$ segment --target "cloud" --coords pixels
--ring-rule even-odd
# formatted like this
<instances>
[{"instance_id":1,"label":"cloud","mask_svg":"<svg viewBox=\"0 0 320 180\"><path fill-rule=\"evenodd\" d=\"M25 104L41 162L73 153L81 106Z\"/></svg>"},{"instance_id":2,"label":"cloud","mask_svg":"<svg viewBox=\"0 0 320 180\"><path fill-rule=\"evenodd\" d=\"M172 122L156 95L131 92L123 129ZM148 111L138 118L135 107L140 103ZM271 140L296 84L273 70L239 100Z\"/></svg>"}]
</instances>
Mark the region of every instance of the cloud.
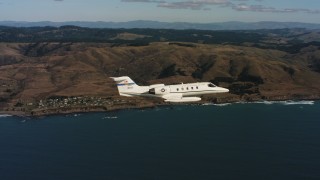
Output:
<instances>
[{"instance_id":1,"label":"cloud","mask_svg":"<svg viewBox=\"0 0 320 180\"><path fill-rule=\"evenodd\" d=\"M201 10L206 10L210 9L206 6L215 5L221 5L225 6L231 3L227 0L194 0L192 1L184 1L168 3L162 3L158 4L158 7L160 7L174 9L184 9Z\"/></svg>"},{"instance_id":2,"label":"cloud","mask_svg":"<svg viewBox=\"0 0 320 180\"><path fill-rule=\"evenodd\" d=\"M123 2L135 2L150 3L164 3L167 1L155 0L120 0Z\"/></svg>"},{"instance_id":3,"label":"cloud","mask_svg":"<svg viewBox=\"0 0 320 180\"><path fill-rule=\"evenodd\" d=\"M287 8L283 9L278 9L274 7L267 7L262 5L250 4L246 4L252 2L259 3L261 3L265 0L182 0L174 2L170 2L163 0L120 0L123 2L129 2L152 3L156 3L158 7L172 9L180 9L203 10L207 10L205 11L211 10L211 6L218 6L222 8L230 8L236 11L246 11L255 12L278 13L299 13L297 12L305 13L320 14L320 10L304 9Z\"/></svg>"},{"instance_id":4,"label":"cloud","mask_svg":"<svg viewBox=\"0 0 320 180\"><path fill-rule=\"evenodd\" d=\"M311 13L316 14L320 13L320 10L303 9L287 8L283 9L279 9L272 7L268 7L261 5L248 5L244 3L236 5L231 6L233 7L231 8L238 11L245 11L258 12L262 12L279 13L296 13L300 12L305 13Z\"/></svg>"},{"instance_id":5,"label":"cloud","mask_svg":"<svg viewBox=\"0 0 320 180\"><path fill-rule=\"evenodd\" d=\"M234 10L241 11L246 11L263 12L278 12L279 10L275 9L277 8L271 7L267 7L260 5L248 5L243 3L241 4L235 5L232 7Z\"/></svg>"}]
</instances>

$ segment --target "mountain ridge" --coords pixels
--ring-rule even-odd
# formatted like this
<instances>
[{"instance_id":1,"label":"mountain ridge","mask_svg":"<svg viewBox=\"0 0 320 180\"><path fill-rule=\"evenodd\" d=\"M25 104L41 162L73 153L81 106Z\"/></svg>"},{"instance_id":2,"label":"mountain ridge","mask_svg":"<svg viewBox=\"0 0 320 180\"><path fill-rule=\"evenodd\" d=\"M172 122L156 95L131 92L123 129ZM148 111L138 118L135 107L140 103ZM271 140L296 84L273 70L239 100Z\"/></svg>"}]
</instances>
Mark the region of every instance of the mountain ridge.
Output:
<instances>
[{"instance_id":1,"label":"mountain ridge","mask_svg":"<svg viewBox=\"0 0 320 180\"><path fill-rule=\"evenodd\" d=\"M143 20L137 20L135 21L120 22L102 21L68 21L64 22L42 21L35 22L21 21L0 21L0 26L23 27L41 27L48 26L59 27L68 25L72 25L81 27L96 28L110 28L114 29L121 28L127 29L136 28L167 29L187 29L210 30L246 30L269 29L301 28L308 29L320 29L320 24L315 23L293 22L278 22L270 21L250 22L230 21L226 22L204 23L173 22L166 22Z\"/></svg>"}]
</instances>

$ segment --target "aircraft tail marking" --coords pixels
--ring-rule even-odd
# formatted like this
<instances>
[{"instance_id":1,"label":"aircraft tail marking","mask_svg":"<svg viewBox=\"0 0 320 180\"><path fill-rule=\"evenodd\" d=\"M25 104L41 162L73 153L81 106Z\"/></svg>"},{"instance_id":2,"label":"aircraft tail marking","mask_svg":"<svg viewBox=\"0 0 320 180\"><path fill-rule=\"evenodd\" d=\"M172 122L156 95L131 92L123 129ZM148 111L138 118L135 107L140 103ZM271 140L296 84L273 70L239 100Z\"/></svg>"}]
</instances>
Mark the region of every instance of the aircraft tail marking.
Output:
<instances>
[{"instance_id":1,"label":"aircraft tail marking","mask_svg":"<svg viewBox=\"0 0 320 180\"><path fill-rule=\"evenodd\" d=\"M139 87L130 77L126 76L121 76L123 77L110 77L116 82L118 90L120 95L125 95L124 93L132 92L133 91L138 87Z\"/></svg>"}]
</instances>

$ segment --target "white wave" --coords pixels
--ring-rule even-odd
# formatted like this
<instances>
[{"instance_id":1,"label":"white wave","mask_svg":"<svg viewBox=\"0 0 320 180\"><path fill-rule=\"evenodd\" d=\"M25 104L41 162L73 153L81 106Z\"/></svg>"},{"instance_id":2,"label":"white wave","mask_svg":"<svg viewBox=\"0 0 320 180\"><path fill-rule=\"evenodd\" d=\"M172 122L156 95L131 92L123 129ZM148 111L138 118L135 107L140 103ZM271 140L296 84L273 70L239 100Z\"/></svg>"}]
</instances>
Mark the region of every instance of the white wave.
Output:
<instances>
[{"instance_id":1,"label":"white wave","mask_svg":"<svg viewBox=\"0 0 320 180\"><path fill-rule=\"evenodd\" d=\"M265 105L271 105L275 103L275 101L260 101L258 102L255 103L267 104Z\"/></svg>"},{"instance_id":2,"label":"white wave","mask_svg":"<svg viewBox=\"0 0 320 180\"><path fill-rule=\"evenodd\" d=\"M301 101L297 101L290 100L286 101L262 101L248 102L242 101L234 103L235 104L260 104L271 105L275 104L288 105L314 105L315 101L307 101L305 100ZM232 103L226 103L218 104L210 103L201 104L204 106L209 106L211 105L216 106L225 106L232 105Z\"/></svg>"},{"instance_id":3,"label":"white wave","mask_svg":"<svg viewBox=\"0 0 320 180\"><path fill-rule=\"evenodd\" d=\"M262 104L271 105L277 102L275 101L255 101L251 102L241 101L240 102L236 102L236 104Z\"/></svg>"},{"instance_id":4,"label":"white wave","mask_svg":"<svg viewBox=\"0 0 320 180\"><path fill-rule=\"evenodd\" d=\"M201 105L206 106L220 106L221 107L225 106L232 105L232 103L225 103L219 104L209 103L205 103Z\"/></svg>"},{"instance_id":5,"label":"white wave","mask_svg":"<svg viewBox=\"0 0 320 180\"><path fill-rule=\"evenodd\" d=\"M118 117L116 116L108 116L106 117L101 118L103 119L118 119Z\"/></svg>"},{"instance_id":6,"label":"white wave","mask_svg":"<svg viewBox=\"0 0 320 180\"><path fill-rule=\"evenodd\" d=\"M281 104L286 105L314 105L315 102L313 101L281 101Z\"/></svg>"},{"instance_id":7,"label":"white wave","mask_svg":"<svg viewBox=\"0 0 320 180\"><path fill-rule=\"evenodd\" d=\"M220 104L213 104L216 106L220 106L221 107L225 106L232 105L231 103L224 103Z\"/></svg>"},{"instance_id":8,"label":"white wave","mask_svg":"<svg viewBox=\"0 0 320 180\"><path fill-rule=\"evenodd\" d=\"M0 113L0 118L11 117L13 115L1 114Z\"/></svg>"},{"instance_id":9,"label":"white wave","mask_svg":"<svg viewBox=\"0 0 320 180\"><path fill-rule=\"evenodd\" d=\"M315 101L297 101L290 100L286 101L264 101L248 102L237 102L237 104L263 104L270 105L275 104L290 105L314 105Z\"/></svg>"},{"instance_id":10,"label":"white wave","mask_svg":"<svg viewBox=\"0 0 320 180\"><path fill-rule=\"evenodd\" d=\"M205 106L210 106L215 104L213 103L205 103L201 105Z\"/></svg>"}]
</instances>

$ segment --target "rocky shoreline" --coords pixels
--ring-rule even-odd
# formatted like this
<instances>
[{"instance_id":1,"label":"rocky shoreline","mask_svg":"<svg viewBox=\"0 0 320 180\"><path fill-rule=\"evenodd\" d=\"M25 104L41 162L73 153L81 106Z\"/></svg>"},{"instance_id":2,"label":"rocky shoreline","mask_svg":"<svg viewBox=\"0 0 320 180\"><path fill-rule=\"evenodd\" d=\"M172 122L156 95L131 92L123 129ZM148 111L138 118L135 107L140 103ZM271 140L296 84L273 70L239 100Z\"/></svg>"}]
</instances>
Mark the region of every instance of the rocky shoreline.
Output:
<instances>
[{"instance_id":1,"label":"rocky shoreline","mask_svg":"<svg viewBox=\"0 0 320 180\"><path fill-rule=\"evenodd\" d=\"M27 111L17 111L13 110L10 111L0 110L0 115L7 115L25 117L30 117L34 118L44 116L58 115L79 113L98 112L109 112L121 110L132 109L140 109L153 108L161 106L184 105L194 105L215 104L219 105L220 104L245 103L256 103L261 102L265 103L272 102L283 102L316 101L320 101L320 95L306 96L301 98L297 98L292 96L274 96L265 98L250 96L241 96L243 97L235 96L230 96L220 95L220 97L204 97L203 101L192 103L165 103L161 101L153 101L152 102L153 98L129 98L131 104L114 105L104 106L92 106L82 107L78 106L78 107L74 106L61 108L37 108Z\"/></svg>"}]
</instances>

